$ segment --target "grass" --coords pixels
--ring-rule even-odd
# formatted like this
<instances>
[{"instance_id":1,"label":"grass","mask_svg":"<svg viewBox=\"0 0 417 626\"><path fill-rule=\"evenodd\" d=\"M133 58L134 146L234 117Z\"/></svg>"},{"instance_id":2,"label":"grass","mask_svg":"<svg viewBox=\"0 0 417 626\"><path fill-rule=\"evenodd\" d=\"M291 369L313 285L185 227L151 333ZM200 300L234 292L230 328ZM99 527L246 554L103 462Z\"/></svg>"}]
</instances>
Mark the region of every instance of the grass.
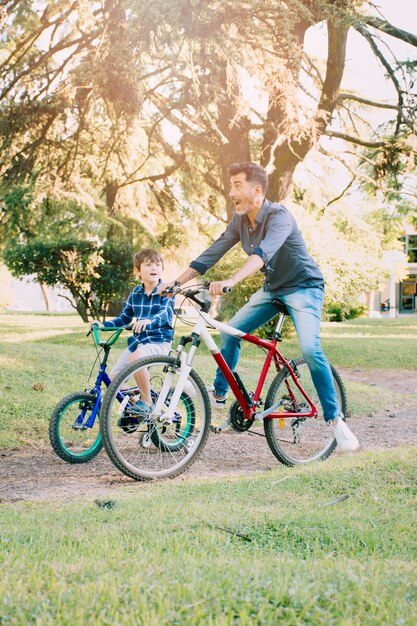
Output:
<instances>
[{"instance_id":1,"label":"grass","mask_svg":"<svg viewBox=\"0 0 417 626\"><path fill-rule=\"evenodd\" d=\"M182 480L143 484L132 482L128 492L115 488L109 501L81 497L68 503L58 500L3 503L0 507L0 626L98 625L243 626L263 625L412 626L417 623L416 550L417 496L415 467L416 449L411 447L378 453L363 453L350 457L333 456L325 463L291 469L279 466L257 477L214 480ZM0 389L3 420L0 424L0 447L47 444L47 425L51 409L65 393L86 387L95 353L84 326L75 316L2 315L0 327ZM324 324L322 341L331 361L339 367L392 369L417 367L417 358L410 346L410 337L417 333L417 319L403 320L358 320L344 324ZM351 406L361 412L389 401L401 401L400 394L361 383L347 385ZM251 347L242 354L240 372L252 385L262 358ZM212 378L214 367L203 347L196 366L207 382ZM297 354L296 340L285 340L285 353ZM113 351L113 362L123 348L123 339ZM36 383L43 384L43 391L33 388Z\"/></svg>"},{"instance_id":2,"label":"grass","mask_svg":"<svg viewBox=\"0 0 417 626\"><path fill-rule=\"evenodd\" d=\"M0 421L0 447L47 444L47 427L50 414L59 400L70 392L89 388L93 385L94 375L89 378L96 354L91 338L86 338L86 326L75 315L47 315L1 314L0 319L0 399L3 415L8 417ZM392 368L417 369L417 352L410 349L411 338L417 336L417 319L413 317L396 320L375 320L361 319L342 324L330 323L323 324L323 345L328 358L336 367L373 368L388 370ZM366 414L377 411L383 406L402 405L402 392L346 380L350 409L353 414ZM254 388L264 353L250 345L244 345L238 370L250 390ZM203 344L196 358L195 366L206 382L211 383L215 370L215 364ZM288 356L297 356L299 352L296 337L290 337L283 342L284 353ZM125 346L125 340L123 336L112 350L110 363L114 362ZM175 336L189 332L189 328L179 325Z\"/></svg>"},{"instance_id":3,"label":"grass","mask_svg":"<svg viewBox=\"0 0 417 626\"><path fill-rule=\"evenodd\" d=\"M0 507L0 621L1 625L48 624L187 625L305 625L413 625L417 622L416 551L415 535L417 496L415 477L415 450L405 449L377 454L364 454L291 470L278 468L259 477L212 481L165 482L136 485L134 496L115 492L114 508L100 508L92 499L69 503L19 502ZM329 505L343 495L349 498Z\"/></svg>"}]
</instances>

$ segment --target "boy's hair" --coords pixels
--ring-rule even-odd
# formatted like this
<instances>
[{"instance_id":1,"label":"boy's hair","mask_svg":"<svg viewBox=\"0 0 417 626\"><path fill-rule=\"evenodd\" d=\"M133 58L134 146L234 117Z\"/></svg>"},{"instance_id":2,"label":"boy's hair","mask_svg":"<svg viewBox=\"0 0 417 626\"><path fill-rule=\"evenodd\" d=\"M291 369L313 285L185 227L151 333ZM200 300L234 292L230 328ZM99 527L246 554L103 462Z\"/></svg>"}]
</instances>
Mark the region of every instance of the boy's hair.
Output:
<instances>
[{"instance_id":1,"label":"boy's hair","mask_svg":"<svg viewBox=\"0 0 417 626\"><path fill-rule=\"evenodd\" d=\"M235 163L231 164L229 168L229 172L230 176L234 176L240 173L245 173L247 182L253 182L256 184L260 184L263 192L265 194L268 184L268 176L265 170L259 165L255 163L251 162L244 162L242 163Z\"/></svg>"},{"instance_id":2,"label":"boy's hair","mask_svg":"<svg viewBox=\"0 0 417 626\"><path fill-rule=\"evenodd\" d=\"M162 264L162 268L164 268L164 264L162 256L155 250L151 248L146 248L135 253L134 258L134 267L139 271L141 265L144 261L148 261L158 262Z\"/></svg>"}]
</instances>

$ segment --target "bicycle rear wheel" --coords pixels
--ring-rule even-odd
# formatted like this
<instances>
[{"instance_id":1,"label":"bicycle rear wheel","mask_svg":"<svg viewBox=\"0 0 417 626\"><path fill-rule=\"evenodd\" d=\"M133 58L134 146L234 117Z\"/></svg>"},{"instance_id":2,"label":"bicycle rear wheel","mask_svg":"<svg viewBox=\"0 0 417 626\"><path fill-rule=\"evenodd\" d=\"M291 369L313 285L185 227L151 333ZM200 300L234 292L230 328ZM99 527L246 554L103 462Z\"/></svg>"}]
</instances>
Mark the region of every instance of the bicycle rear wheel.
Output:
<instances>
[{"instance_id":1,"label":"bicycle rear wheel","mask_svg":"<svg viewBox=\"0 0 417 626\"><path fill-rule=\"evenodd\" d=\"M130 365L118 374L112 382L104 398L100 421L100 427L104 445L109 457L118 469L135 480L146 480L173 477L181 473L195 461L203 449L208 436L211 417L211 410L208 395L203 382L195 372L191 371L187 380L186 389L181 395L172 418L163 418L177 383L180 373L175 357L155 356L141 359ZM131 406L119 401L125 388L135 386L134 374L143 369L148 369L151 386L152 398L155 406L165 381L166 397L160 413L153 412L147 417L136 419L132 428L121 428L121 419L125 420L126 414L131 414Z\"/></svg>"},{"instance_id":2,"label":"bicycle rear wheel","mask_svg":"<svg viewBox=\"0 0 417 626\"><path fill-rule=\"evenodd\" d=\"M52 448L60 458L69 463L76 464L86 463L98 455L103 446L99 429L98 413L100 408L95 406L99 401L96 396L83 392L74 392L64 397L55 407L51 415L49 426L49 437Z\"/></svg>"},{"instance_id":3,"label":"bicycle rear wheel","mask_svg":"<svg viewBox=\"0 0 417 626\"><path fill-rule=\"evenodd\" d=\"M330 428L323 418L322 409L307 365L303 358L293 361L300 376L299 382L318 410L318 417L312 418L282 418L264 419L264 430L269 447L278 460L284 464L289 466L327 459L337 447ZM280 407L275 411L295 411L297 404L299 412L309 412L309 406L293 381L287 369L283 369L275 377L269 389L265 403L266 409L280 401ZM343 414L346 415L347 409L346 392L340 374L331 366L334 385ZM287 385L291 388L290 394Z\"/></svg>"}]
</instances>

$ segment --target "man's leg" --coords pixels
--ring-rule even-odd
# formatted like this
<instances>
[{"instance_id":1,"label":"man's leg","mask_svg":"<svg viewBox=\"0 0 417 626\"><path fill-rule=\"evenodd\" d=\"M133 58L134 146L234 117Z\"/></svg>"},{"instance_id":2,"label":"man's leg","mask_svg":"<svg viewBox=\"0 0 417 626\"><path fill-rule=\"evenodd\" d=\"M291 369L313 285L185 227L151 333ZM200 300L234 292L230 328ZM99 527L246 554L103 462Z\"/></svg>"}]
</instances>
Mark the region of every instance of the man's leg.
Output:
<instances>
[{"instance_id":1,"label":"man's leg","mask_svg":"<svg viewBox=\"0 0 417 626\"><path fill-rule=\"evenodd\" d=\"M277 315L277 308L270 303L273 297L270 292L266 292L261 289L252 295L247 304L242 307L228 323L229 325L246 333L251 333ZM239 357L241 345L241 340L221 332L221 353L231 370L235 370ZM227 381L218 367L214 382L214 389L215 397L221 398L225 396L229 387Z\"/></svg>"},{"instance_id":2,"label":"man's leg","mask_svg":"<svg viewBox=\"0 0 417 626\"><path fill-rule=\"evenodd\" d=\"M297 334L302 354L310 370L311 376L322 406L324 420L331 424L333 434L341 451L350 452L356 450L359 446L358 440L345 423L334 385L330 366L321 348L320 339L320 323L323 300L323 291L317 288L298 290L292 294L287 294L279 297L286 304L296 329Z\"/></svg>"},{"instance_id":3,"label":"man's leg","mask_svg":"<svg viewBox=\"0 0 417 626\"><path fill-rule=\"evenodd\" d=\"M320 340L320 324L324 293L321 288L312 288L297 291L293 293L278 296L286 305L288 309L296 330L302 355L310 370L313 382L322 405L325 421L331 420L341 415L341 410L334 386L330 365L322 350Z\"/></svg>"}]
</instances>

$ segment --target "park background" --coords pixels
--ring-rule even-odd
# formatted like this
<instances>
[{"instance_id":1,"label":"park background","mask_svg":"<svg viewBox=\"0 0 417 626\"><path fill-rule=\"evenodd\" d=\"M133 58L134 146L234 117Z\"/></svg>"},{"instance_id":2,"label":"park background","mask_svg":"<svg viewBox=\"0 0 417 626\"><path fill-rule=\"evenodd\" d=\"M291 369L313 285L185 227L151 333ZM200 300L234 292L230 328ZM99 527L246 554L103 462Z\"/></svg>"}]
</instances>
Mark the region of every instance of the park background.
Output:
<instances>
[{"instance_id":1,"label":"park background","mask_svg":"<svg viewBox=\"0 0 417 626\"><path fill-rule=\"evenodd\" d=\"M76 1L7 0L0 5L0 238L1 269L0 440L0 624L379 624L414 625L417 621L415 521L416 517L417 376L416 339L416 52L415 3L411 1L313 0L249 0L237 3L226 0ZM228 163L251 160L260 162L270 173L269 198L287 204L294 212L312 253L325 274L327 298L322 340L330 361L342 372L348 392L351 425L363 444L358 455L290 470L278 465L261 440L255 444L248 434L211 437L203 458L181 479L153 484L133 484L112 467L104 454L79 469L59 460L48 447L48 419L61 396L87 386L95 352L85 336L88 320L115 312L131 286L132 251L150 245L163 250L169 279L221 233L233 213L228 197ZM217 307L226 320L260 283L254 276ZM66 305L65 314L27 314L35 307L24 281L17 292L15 280L28 281L45 295L43 309ZM211 274L226 277L243 259L236 249ZM241 371L252 386L257 363L251 351L242 354ZM204 350L196 364L209 383L214 369ZM297 342L291 331L285 341L285 350L297 355Z\"/></svg>"}]
</instances>

